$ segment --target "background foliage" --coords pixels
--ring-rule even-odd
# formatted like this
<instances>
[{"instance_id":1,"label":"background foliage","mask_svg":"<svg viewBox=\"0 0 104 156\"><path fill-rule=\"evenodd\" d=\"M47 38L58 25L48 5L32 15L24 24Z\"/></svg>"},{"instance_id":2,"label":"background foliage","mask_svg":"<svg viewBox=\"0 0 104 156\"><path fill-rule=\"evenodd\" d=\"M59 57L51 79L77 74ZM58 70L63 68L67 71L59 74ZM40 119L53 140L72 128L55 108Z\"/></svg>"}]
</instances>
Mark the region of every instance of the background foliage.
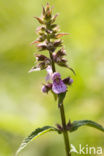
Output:
<instances>
[{"instance_id":1,"label":"background foliage","mask_svg":"<svg viewBox=\"0 0 104 156\"><path fill-rule=\"evenodd\" d=\"M31 0L5 0L7 1L0 0L0 156L13 156L23 138L29 134L33 130L38 127L41 127L45 125L55 125L56 123L60 123L60 118L59 111L57 107L57 103L55 103L51 94L49 96L41 94L41 85L44 80L46 72L36 72L28 74L29 69L33 66L34 61L33 53L36 52L36 48L30 44L36 37L35 30L39 23L32 18L35 16L39 16L42 8L42 4L46 4L47 1ZM60 16L58 17L57 22L60 26L62 31L70 33L70 35L63 38L64 40L65 47L67 51L69 63L76 71L77 75L73 76L69 70L62 68L61 73L63 78L67 75L71 75L74 80L74 84L69 89L65 103L65 107L67 119L75 120L90 119L98 122L104 125L104 1L100 0L55 0L49 0L50 4L54 6L54 12L59 12ZM41 137L34 142L33 142L19 155L22 156L34 155L39 156L50 156L57 155L64 156L63 143L63 137L53 132ZM76 132L71 134L70 139L71 143L77 147L79 144L93 146L104 146L104 137L103 133L95 129L83 127ZM61 70L58 66L56 70Z\"/></svg>"}]
</instances>

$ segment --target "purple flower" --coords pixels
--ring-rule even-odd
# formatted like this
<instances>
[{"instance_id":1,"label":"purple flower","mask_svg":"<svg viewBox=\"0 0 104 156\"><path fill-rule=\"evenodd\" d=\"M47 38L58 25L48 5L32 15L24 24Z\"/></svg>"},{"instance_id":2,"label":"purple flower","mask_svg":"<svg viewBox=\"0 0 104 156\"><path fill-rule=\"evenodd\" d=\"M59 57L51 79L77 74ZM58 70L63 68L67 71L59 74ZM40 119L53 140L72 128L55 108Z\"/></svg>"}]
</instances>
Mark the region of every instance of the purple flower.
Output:
<instances>
[{"instance_id":1,"label":"purple flower","mask_svg":"<svg viewBox=\"0 0 104 156\"><path fill-rule=\"evenodd\" d=\"M61 77L60 73L56 72L54 74L53 72L52 78L53 82L52 87L52 91L57 94L59 94L65 92L66 92L67 87L66 86L62 80L61 81Z\"/></svg>"},{"instance_id":2,"label":"purple flower","mask_svg":"<svg viewBox=\"0 0 104 156\"><path fill-rule=\"evenodd\" d=\"M49 90L51 90L56 94L58 94L66 92L67 88L66 84L67 85L71 85L73 82L73 80L69 77L66 78L62 80L61 77L60 73L56 72L54 73L52 72L52 68L53 67L49 66L46 68L48 75L47 73L46 80L47 81L48 81L48 86L47 84L42 87L42 92L47 93L48 93ZM49 81L52 81L52 83L49 83ZM49 84L51 84L51 88L49 85Z\"/></svg>"},{"instance_id":3,"label":"purple flower","mask_svg":"<svg viewBox=\"0 0 104 156\"><path fill-rule=\"evenodd\" d=\"M51 66L48 66L46 69L47 73L48 73L46 77L46 81L48 81L52 79L52 72L53 74Z\"/></svg>"}]
</instances>

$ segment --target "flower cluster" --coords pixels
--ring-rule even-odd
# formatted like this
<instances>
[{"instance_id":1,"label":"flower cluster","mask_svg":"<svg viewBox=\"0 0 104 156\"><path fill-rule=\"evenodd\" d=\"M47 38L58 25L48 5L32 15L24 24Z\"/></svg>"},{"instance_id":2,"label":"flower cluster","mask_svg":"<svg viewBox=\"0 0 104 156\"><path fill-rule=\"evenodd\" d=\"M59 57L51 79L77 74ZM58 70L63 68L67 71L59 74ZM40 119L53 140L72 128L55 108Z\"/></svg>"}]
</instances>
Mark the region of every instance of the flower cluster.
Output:
<instances>
[{"instance_id":1,"label":"flower cluster","mask_svg":"<svg viewBox=\"0 0 104 156\"><path fill-rule=\"evenodd\" d=\"M37 54L35 55L36 59L36 64L30 71L30 72L40 70L46 69L48 73L47 77L46 78L47 84L44 84L42 88L42 90L44 93L48 93L49 89L50 90L56 94L60 94L61 93L66 92L67 88L66 84L67 85L68 85L72 84L73 80L69 77L65 79L62 80L61 77L60 73L56 72L55 68L55 64L58 64L59 66L66 67L73 71L74 73L74 70L68 66L67 61L64 57L66 54L66 52L63 46L62 39L59 38L63 37L61 36L68 35L67 33L62 33L58 32L60 31L59 27L55 22L58 15L59 14L53 15L52 14L52 9L48 3L47 4L45 8L43 6L43 9L41 17L35 17L37 20L41 25L36 30L37 35L38 33L38 37L34 42L33 40L32 44L35 44L38 50L41 51L48 51L50 57L48 57L42 54Z\"/></svg>"},{"instance_id":2,"label":"flower cluster","mask_svg":"<svg viewBox=\"0 0 104 156\"><path fill-rule=\"evenodd\" d=\"M47 69L48 74L47 75L46 80L48 83L43 85L42 90L42 92L47 93L51 90L56 94L59 94L67 91L67 86L65 85L70 85L74 82L73 81L70 77L68 77L62 80L61 77L60 73L56 72L53 73L51 68L50 65ZM51 79L52 83L49 82Z\"/></svg>"}]
</instances>

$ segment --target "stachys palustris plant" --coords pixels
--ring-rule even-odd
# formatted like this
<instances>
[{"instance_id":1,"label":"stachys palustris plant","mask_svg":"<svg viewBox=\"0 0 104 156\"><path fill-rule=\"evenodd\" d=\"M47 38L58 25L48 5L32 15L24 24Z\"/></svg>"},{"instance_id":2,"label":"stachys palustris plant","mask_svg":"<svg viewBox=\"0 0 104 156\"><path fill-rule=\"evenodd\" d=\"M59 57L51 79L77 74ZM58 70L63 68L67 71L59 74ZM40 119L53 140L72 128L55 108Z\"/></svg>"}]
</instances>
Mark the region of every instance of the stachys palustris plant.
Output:
<instances>
[{"instance_id":1,"label":"stachys palustris plant","mask_svg":"<svg viewBox=\"0 0 104 156\"><path fill-rule=\"evenodd\" d=\"M76 130L81 126L87 125L98 129L104 132L104 128L102 126L95 122L90 120L83 120L75 121L71 122L70 119L68 123L66 123L64 108L63 102L64 104L64 99L67 94L68 87L73 83L73 80L69 75L63 79L62 80L61 74L60 72L56 70L56 68L55 64L68 69L73 72L74 76L75 75L75 71L70 67L69 66L65 57L66 55L66 50L64 49L63 42L61 38L65 35L69 35L66 33L60 33L60 31L59 27L55 22L58 15L59 14L53 15L52 14L52 9L48 3L47 4L45 8L43 7L42 13L41 17L35 17L35 19L39 22L41 26L40 26L36 29L36 33L40 36L31 44L35 44L40 53L36 54L35 53L36 61L34 68L33 66L32 68L29 72L44 70L46 70L47 74L45 80L46 78L46 82L47 83L43 84L42 89L41 89L43 93L48 93L50 90L58 102L58 108L60 111L61 120L62 124L57 124L57 126L56 127L50 126L45 126L41 128L38 128L34 131L26 138L24 139L17 152L17 154L31 141L41 135L45 133L51 131L55 131L59 133L57 134L63 134L65 147L66 154L67 156L71 156L71 151L70 146L68 133ZM49 57L45 56L43 52L41 51L47 51L49 55Z\"/></svg>"}]
</instances>

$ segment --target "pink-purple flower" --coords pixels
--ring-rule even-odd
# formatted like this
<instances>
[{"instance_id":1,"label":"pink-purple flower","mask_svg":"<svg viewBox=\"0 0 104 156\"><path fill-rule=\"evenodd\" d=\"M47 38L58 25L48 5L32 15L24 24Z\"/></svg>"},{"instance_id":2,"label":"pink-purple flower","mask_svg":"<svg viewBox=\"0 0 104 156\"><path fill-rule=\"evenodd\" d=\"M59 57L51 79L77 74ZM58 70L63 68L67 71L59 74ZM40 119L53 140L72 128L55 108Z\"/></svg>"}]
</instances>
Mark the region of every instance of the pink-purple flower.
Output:
<instances>
[{"instance_id":1,"label":"pink-purple flower","mask_svg":"<svg viewBox=\"0 0 104 156\"><path fill-rule=\"evenodd\" d=\"M62 82L60 73L56 72L52 75L53 84L52 85L52 91L57 94L59 94L65 92L66 92L67 88L63 81Z\"/></svg>"},{"instance_id":2,"label":"pink-purple flower","mask_svg":"<svg viewBox=\"0 0 104 156\"><path fill-rule=\"evenodd\" d=\"M49 90L51 90L56 94L58 94L63 93L67 91L67 86L65 85L70 85L74 82L73 81L70 77L68 77L62 80L61 77L60 73L56 72L53 73L52 70L51 66L48 66L46 69L47 73L48 73L46 77L46 82L47 82L49 83L45 85L43 85L42 90L42 92L47 93L48 93ZM48 82L52 81L52 83L50 83Z\"/></svg>"}]
</instances>

